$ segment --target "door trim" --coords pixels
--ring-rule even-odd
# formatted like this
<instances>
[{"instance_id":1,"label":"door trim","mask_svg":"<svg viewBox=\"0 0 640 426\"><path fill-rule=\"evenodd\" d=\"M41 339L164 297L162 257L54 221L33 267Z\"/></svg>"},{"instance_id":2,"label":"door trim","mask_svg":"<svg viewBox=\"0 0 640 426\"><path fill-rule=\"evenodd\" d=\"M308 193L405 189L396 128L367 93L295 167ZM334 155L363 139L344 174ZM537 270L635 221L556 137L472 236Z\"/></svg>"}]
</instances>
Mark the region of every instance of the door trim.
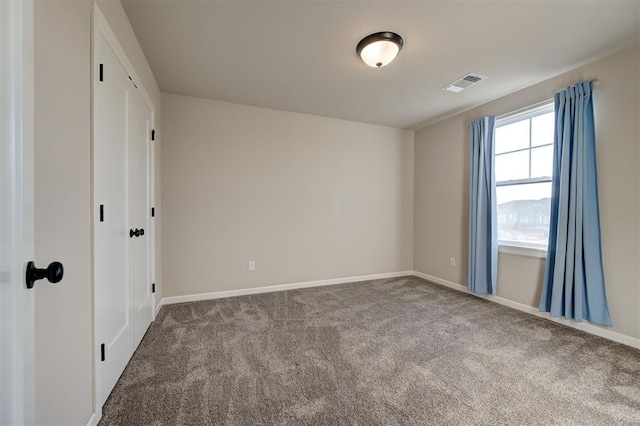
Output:
<instances>
[{"instance_id":1,"label":"door trim","mask_svg":"<svg viewBox=\"0 0 640 426\"><path fill-rule=\"evenodd\" d=\"M0 90L3 94L3 104L0 113L0 161L3 174L0 183L0 195L2 199L0 210L2 238L0 249L0 327L1 334L0 351L3 361L0 368L3 390L0 401L0 424L35 424L35 372L34 291L26 289L25 280L25 264L34 257L34 164L34 16L32 0L0 1Z\"/></svg>"}]
</instances>

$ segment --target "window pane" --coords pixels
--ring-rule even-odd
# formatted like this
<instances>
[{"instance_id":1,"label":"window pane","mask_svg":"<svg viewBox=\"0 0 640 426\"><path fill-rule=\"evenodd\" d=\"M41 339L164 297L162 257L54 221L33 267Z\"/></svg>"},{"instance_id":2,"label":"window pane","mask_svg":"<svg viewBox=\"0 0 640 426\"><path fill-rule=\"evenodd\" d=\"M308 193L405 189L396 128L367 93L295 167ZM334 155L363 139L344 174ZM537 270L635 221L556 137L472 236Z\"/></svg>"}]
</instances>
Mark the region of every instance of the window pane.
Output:
<instances>
[{"instance_id":1,"label":"window pane","mask_svg":"<svg viewBox=\"0 0 640 426\"><path fill-rule=\"evenodd\" d=\"M520 179L525 179L529 178L529 150L512 153L497 155L495 158L495 172L496 182Z\"/></svg>"},{"instance_id":2,"label":"window pane","mask_svg":"<svg viewBox=\"0 0 640 426\"><path fill-rule=\"evenodd\" d=\"M552 177L553 151L553 145L551 146L547 146L531 149L531 177Z\"/></svg>"},{"instance_id":3,"label":"window pane","mask_svg":"<svg viewBox=\"0 0 640 426\"><path fill-rule=\"evenodd\" d=\"M498 220L498 240L504 242L511 242L524 245L546 246L548 241L550 214L551 182L496 187L496 191L498 208L497 212Z\"/></svg>"},{"instance_id":4,"label":"window pane","mask_svg":"<svg viewBox=\"0 0 640 426\"><path fill-rule=\"evenodd\" d=\"M531 141L532 146L537 146L549 144L553 144L554 140L554 112L548 113L532 118Z\"/></svg>"},{"instance_id":5,"label":"window pane","mask_svg":"<svg viewBox=\"0 0 640 426\"><path fill-rule=\"evenodd\" d=\"M530 147L529 146L529 121L528 119L520 121L507 125L495 128L495 154L497 154Z\"/></svg>"}]
</instances>

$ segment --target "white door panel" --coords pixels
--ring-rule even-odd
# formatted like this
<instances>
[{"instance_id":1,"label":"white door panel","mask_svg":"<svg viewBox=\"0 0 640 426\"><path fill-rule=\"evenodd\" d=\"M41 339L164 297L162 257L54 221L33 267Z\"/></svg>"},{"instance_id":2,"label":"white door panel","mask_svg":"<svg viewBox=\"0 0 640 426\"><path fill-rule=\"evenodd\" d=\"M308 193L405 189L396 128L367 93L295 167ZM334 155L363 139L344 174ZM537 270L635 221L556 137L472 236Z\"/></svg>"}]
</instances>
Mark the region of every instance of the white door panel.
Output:
<instances>
[{"instance_id":1,"label":"white door panel","mask_svg":"<svg viewBox=\"0 0 640 426\"><path fill-rule=\"evenodd\" d=\"M150 215L149 196L149 165L150 123L151 113L142 96L137 91L132 93L129 116L130 186L131 195L130 208L131 226L140 230L141 235L132 239L132 249L131 253L132 265L132 279L134 295L135 329L135 342L136 348L142 339L151 322L153 313L151 286L149 270L149 243L150 239L149 220Z\"/></svg>"},{"instance_id":2,"label":"white door panel","mask_svg":"<svg viewBox=\"0 0 640 426\"><path fill-rule=\"evenodd\" d=\"M96 60L94 70L97 75L94 81L94 117L100 117L94 120L94 257L94 267L96 304L96 316L99 324L98 337L98 353L104 353L104 360L101 365L101 401L105 401L134 351L134 333L133 294L130 282L131 269L130 265L129 206L129 152L128 145L129 109L134 88L126 71L105 39L99 35L94 44Z\"/></svg>"}]
</instances>

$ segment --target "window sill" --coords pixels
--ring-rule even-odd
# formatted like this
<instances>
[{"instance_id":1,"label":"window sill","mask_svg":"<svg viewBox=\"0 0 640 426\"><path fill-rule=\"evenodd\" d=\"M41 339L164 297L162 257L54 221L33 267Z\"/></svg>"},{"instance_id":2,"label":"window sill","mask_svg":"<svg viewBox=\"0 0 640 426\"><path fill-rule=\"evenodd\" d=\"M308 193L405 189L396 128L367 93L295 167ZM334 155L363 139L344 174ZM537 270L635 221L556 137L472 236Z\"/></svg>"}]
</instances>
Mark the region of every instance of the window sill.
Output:
<instances>
[{"instance_id":1,"label":"window sill","mask_svg":"<svg viewBox=\"0 0 640 426\"><path fill-rule=\"evenodd\" d=\"M514 245L503 244L499 244L498 249L499 253L504 253L514 255L529 257L542 258L546 259L547 255L547 251L546 249Z\"/></svg>"}]
</instances>

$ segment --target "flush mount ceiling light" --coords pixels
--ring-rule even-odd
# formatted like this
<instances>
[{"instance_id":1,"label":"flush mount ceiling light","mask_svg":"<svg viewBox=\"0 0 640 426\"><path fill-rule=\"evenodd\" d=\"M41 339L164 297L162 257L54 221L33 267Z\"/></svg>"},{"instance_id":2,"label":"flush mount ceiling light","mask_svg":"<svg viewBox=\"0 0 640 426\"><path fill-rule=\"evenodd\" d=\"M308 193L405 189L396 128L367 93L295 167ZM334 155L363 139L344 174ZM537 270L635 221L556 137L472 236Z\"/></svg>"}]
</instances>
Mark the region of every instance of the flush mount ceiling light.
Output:
<instances>
[{"instance_id":1,"label":"flush mount ceiling light","mask_svg":"<svg viewBox=\"0 0 640 426\"><path fill-rule=\"evenodd\" d=\"M359 42L356 49L357 53L366 64L371 67L378 68L385 66L394 60L403 45L403 41L402 37L395 33L391 32L379 32L367 36Z\"/></svg>"}]
</instances>

